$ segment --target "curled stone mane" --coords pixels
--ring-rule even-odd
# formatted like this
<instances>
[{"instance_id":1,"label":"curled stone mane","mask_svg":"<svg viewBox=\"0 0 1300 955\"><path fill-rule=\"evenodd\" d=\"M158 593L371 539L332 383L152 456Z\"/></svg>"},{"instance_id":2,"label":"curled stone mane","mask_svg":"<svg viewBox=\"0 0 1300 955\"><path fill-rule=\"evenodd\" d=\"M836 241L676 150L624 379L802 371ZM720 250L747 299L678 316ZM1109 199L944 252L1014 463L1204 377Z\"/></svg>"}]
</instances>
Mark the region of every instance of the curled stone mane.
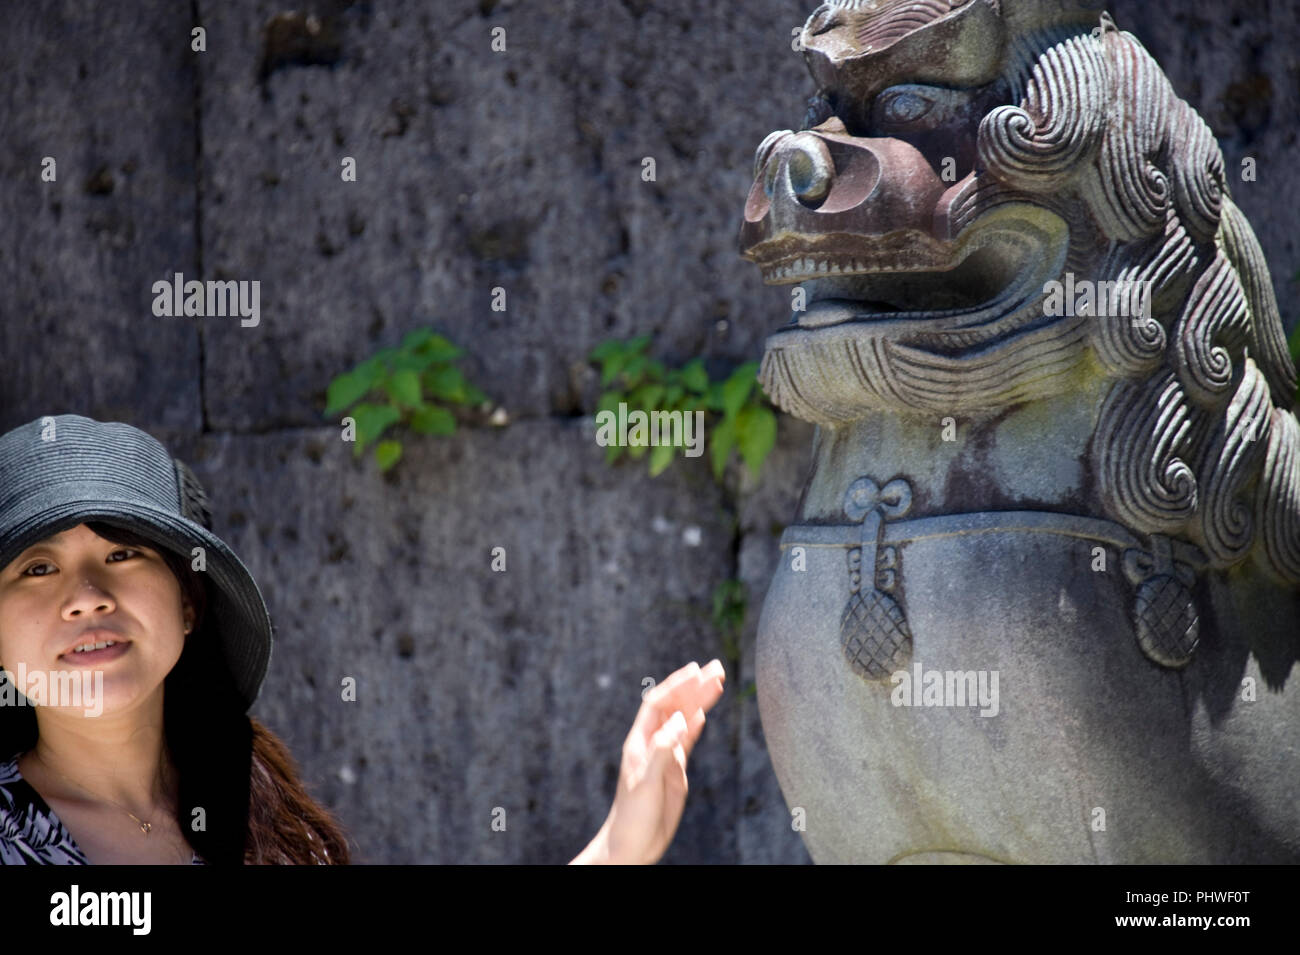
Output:
<instances>
[{"instance_id":1,"label":"curled stone mane","mask_svg":"<svg viewBox=\"0 0 1300 955\"><path fill-rule=\"evenodd\" d=\"M1082 376L1101 376L1108 382L1088 452L1108 516L1138 530L1195 542L1211 568L1226 569L1249 559L1286 586L1300 586L1300 426L1292 409L1297 381L1264 257L1252 230L1229 194L1222 155L1207 124L1173 90L1167 78L1139 42L1104 13L1095 29L1071 24L1016 36L1002 82L1007 98L979 120L974 169L941 203L936 213L953 237L971 223L1010 221L1021 234L1044 233L1040 248L1060 251L1045 267L1050 278L1070 274L1094 283L1142 283L1150 290L1149 308L1135 318L1045 314L1046 292L1038 276L1008 293L992 317L938 313L928 322L858 323L808 336L797 330L771 337L760 379L775 403L790 413L825 426L841 425L873 410L978 415L1077 389Z\"/></svg>"},{"instance_id":2,"label":"curled stone mane","mask_svg":"<svg viewBox=\"0 0 1300 955\"><path fill-rule=\"evenodd\" d=\"M1224 568L1244 560L1254 549L1262 566L1287 584L1300 584L1300 430L1292 410L1296 381L1267 268L1253 231L1229 196L1221 153L1202 117L1176 96L1162 71L1131 34L1119 32L1105 15L1099 41L1106 54L1096 61L1105 72L1116 116L1148 118L1146 122L1109 123L1098 136L1094 158L1078 168L1079 193L1110 246L1098 271L1101 280L1150 282L1152 310L1147 319L1096 319L1088 324L1093 354L1114 381L1101 407L1092 450L1106 505L1116 518L1140 530L1191 539L1202 548L1211 567ZM1000 139L994 138L988 153L1009 168ZM998 130L996 110L984 122Z\"/></svg>"}]
</instances>

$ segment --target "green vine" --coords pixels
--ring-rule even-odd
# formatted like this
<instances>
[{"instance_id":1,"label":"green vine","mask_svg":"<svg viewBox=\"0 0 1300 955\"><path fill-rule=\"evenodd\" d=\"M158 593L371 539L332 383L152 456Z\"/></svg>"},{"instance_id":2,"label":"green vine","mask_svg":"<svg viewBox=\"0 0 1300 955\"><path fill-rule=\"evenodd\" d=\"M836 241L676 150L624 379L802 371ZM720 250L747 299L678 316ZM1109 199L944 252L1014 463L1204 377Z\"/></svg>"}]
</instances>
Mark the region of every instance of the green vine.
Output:
<instances>
[{"instance_id":1,"label":"green vine","mask_svg":"<svg viewBox=\"0 0 1300 955\"><path fill-rule=\"evenodd\" d=\"M739 672L741 654L740 641L748 599L748 591L743 581L733 578L721 582L715 588L712 595L712 623L721 640L729 673ZM738 694L738 701L754 694L756 688L752 682Z\"/></svg>"},{"instance_id":2,"label":"green vine","mask_svg":"<svg viewBox=\"0 0 1300 955\"><path fill-rule=\"evenodd\" d=\"M354 457L359 457L368 445L375 444L374 457L381 471L388 471L402 456L402 442L393 438L379 440L392 425L403 424L418 434L449 435L456 431L457 420L448 406L473 406L489 401L489 397L468 381L455 363L465 352L444 337L426 328L409 332L398 347L385 348L348 371L334 378L328 386L324 416L330 419L349 408L348 414L355 422Z\"/></svg>"},{"instance_id":3,"label":"green vine","mask_svg":"<svg viewBox=\"0 0 1300 955\"><path fill-rule=\"evenodd\" d=\"M620 402L632 410L689 414L705 411L709 453L714 479L720 482L733 451L737 452L755 478L776 441L777 418L756 382L757 362L745 362L724 379L712 381L701 358L695 358L676 369L646 355L652 337L642 336L626 340L609 339L592 350L589 360L600 365L603 391L596 411L617 414ZM613 464L625 449L631 458L638 459L649 453L649 474L656 477L670 465L682 443L651 446L648 440L623 446L614 442L606 447L606 463Z\"/></svg>"},{"instance_id":4,"label":"green vine","mask_svg":"<svg viewBox=\"0 0 1300 955\"><path fill-rule=\"evenodd\" d=\"M740 658L739 637L745 614L747 599L747 589L743 581L733 578L722 581L716 586L712 595L712 623L721 639L727 661L734 666Z\"/></svg>"}]
</instances>

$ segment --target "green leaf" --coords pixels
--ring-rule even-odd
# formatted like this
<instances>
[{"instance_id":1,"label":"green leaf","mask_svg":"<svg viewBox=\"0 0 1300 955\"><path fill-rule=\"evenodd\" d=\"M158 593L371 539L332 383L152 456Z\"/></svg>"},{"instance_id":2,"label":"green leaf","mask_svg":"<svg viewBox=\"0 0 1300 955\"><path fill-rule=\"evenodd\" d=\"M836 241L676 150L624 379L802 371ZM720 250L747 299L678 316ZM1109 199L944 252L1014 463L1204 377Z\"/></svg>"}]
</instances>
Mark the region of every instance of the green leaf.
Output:
<instances>
[{"instance_id":1,"label":"green leaf","mask_svg":"<svg viewBox=\"0 0 1300 955\"><path fill-rule=\"evenodd\" d=\"M710 459L715 480L721 481L730 452L735 447L736 441L735 418L724 418L711 429L709 443Z\"/></svg>"},{"instance_id":2,"label":"green leaf","mask_svg":"<svg viewBox=\"0 0 1300 955\"><path fill-rule=\"evenodd\" d=\"M375 459L379 466L381 472L386 472L400 459L402 452L402 443L392 439L379 442L375 449Z\"/></svg>"},{"instance_id":3,"label":"green leaf","mask_svg":"<svg viewBox=\"0 0 1300 955\"><path fill-rule=\"evenodd\" d=\"M490 397L470 382L466 382L465 386L466 392L467 403L477 405L490 401Z\"/></svg>"},{"instance_id":4,"label":"green leaf","mask_svg":"<svg viewBox=\"0 0 1300 955\"><path fill-rule=\"evenodd\" d=\"M372 387L372 376L360 368L339 375L328 385L326 407L323 414L329 418L368 394Z\"/></svg>"},{"instance_id":5,"label":"green leaf","mask_svg":"<svg viewBox=\"0 0 1300 955\"><path fill-rule=\"evenodd\" d=\"M624 450L622 446L616 443L606 445L605 463L608 465L613 464L620 456Z\"/></svg>"},{"instance_id":6,"label":"green leaf","mask_svg":"<svg viewBox=\"0 0 1300 955\"><path fill-rule=\"evenodd\" d=\"M667 387L664 398L664 405L670 409L674 409L682 398L684 393L684 388L678 384L672 384Z\"/></svg>"},{"instance_id":7,"label":"green leaf","mask_svg":"<svg viewBox=\"0 0 1300 955\"><path fill-rule=\"evenodd\" d=\"M387 370L382 359L379 355L374 355L362 362L356 367L355 371L366 375L372 383L377 383L385 375Z\"/></svg>"},{"instance_id":8,"label":"green leaf","mask_svg":"<svg viewBox=\"0 0 1300 955\"><path fill-rule=\"evenodd\" d=\"M425 405L419 409L412 415L411 424L412 429L418 433L434 435L450 435L456 431L456 421L454 416L446 409L433 405Z\"/></svg>"},{"instance_id":9,"label":"green leaf","mask_svg":"<svg viewBox=\"0 0 1300 955\"><path fill-rule=\"evenodd\" d=\"M414 370L403 370L395 373L388 380L385 385L386 390L391 399L399 405L412 408L420 406L422 402L422 394L419 376Z\"/></svg>"},{"instance_id":10,"label":"green leaf","mask_svg":"<svg viewBox=\"0 0 1300 955\"><path fill-rule=\"evenodd\" d=\"M736 416L737 440L740 453L754 477L758 477L763 461L774 445L777 434L777 424L775 415L769 408L751 404L742 409Z\"/></svg>"},{"instance_id":11,"label":"green leaf","mask_svg":"<svg viewBox=\"0 0 1300 955\"><path fill-rule=\"evenodd\" d=\"M659 384L646 384L637 389L629 403L648 412L658 408L658 403L663 395L665 388Z\"/></svg>"},{"instance_id":12,"label":"green leaf","mask_svg":"<svg viewBox=\"0 0 1300 955\"><path fill-rule=\"evenodd\" d=\"M631 358L623 369L625 379L630 387L635 387L641 383L648 360L644 355L636 355Z\"/></svg>"},{"instance_id":13,"label":"green leaf","mask_svg":"<svg viewBox=\"0 0 1300 955\"><path fill-rule=\"evenodd\" d=\"M452 343L442 335L432 333L416 348L419 353L433 361L452 361L461 357L465 354L464 350Z\"/></svg>"},{"instance_id":14,"label":"green leaf","mask_svg":"<svg viewBox=\"0 0 1300 955\"><path fill-rule=\"evenodd\" d=\"M464 403L468 397L465 380L460 369L453 365L439 364L425 373L425 382L432 396L439 399L457 403Z\"/></svg>"},{"instance_id":15,"label":"green leaf","mask_svg":"<svg viewBox=\"0 0 1300 955\"><path fill-rule=\"evenodd\" d=\"M433 361L432 357L420 352L402 352L395 357L391 363L394 372L411 371L418 374L426 369Z\"/></svg>"},{"instance_id":16,"label":"green leaf","mask_svg":"<svg viewBox=\"0 0 1300 955\"><path fill-rule=\"evenodd\" d=\"M597 413L607 411L617 415L618 405L623 399L622 393L614 390L603 392L598 401L597 408Z\"/></svg>"},{"instance_id":17,"label":"green leaf","mask_svg":"<svg viewBox=\"0 0 1300 955\"><path fill-rule=\"evenodd\" d=\"M616 339L609 339L594 347L589 355L589 360L593 362L604 362L609 358L623 350L624 346L622 342Z\"/></svg>"},{"instance_id":18,"label":"green leaf","mask_svg":"<svg viewBox=\"0 0 1300 955\"><path fill-rule=\"evenodd\" d=\"M653 359L647 362L646 369L646 373L648 380L656 382L663 382L666 376L666 368L662 361Z\"/></svg>"},{"instance_id":19,"label":"green leaf","mask_svg":"<svg viewBox=\"0 0 1300 955\"><path fill-rule=\"evenodd\" d=\"M725 410L725 396L723 384L722 382L710 384L704 397L706 407L710 410L721 413Z\"/></svg>"},{"instance_id":20,"label":"green leaf","mask_svg":"<svg viewBox=\"0 0 1300 955\"><path fill-rule=\"evenodd\" d=\"M672 462L676 449L670 444L662 444L655 447L651 453L649 469L650 476L654 477L663 472Z\"/></svg>"},{"instance_id":21,"label":"green leaf","mask_svg":"<svg viewBox=\"0 0 1300 955\"><path fill-rule=\"evenodd\" d=\"M712 595L713 612L711 618L716 629L725 630L738 626L743 622L748 595L746 585L740 579L732 578L720 582L715 588Z\"/></svg>"},{"instance_id":22,"label":"green leaf","mask_svg":"<svg viewBox=\"0 0 1300 955\"><path fill-rule=\"evenodd\" d=\"M681 374L683 384L691 390L702 394L709 388L709 378L704 366L702 359L695 358L682 367Z\"/></svg>"},{"instance_id":23,"label":"green leaf","mask_svg":"<svg viewBox=\"0 0 1300 955\"><path fill-rule=\"evenodd\" d=\"M633 338L627 341L627 350L630 355L635 355L645 350L653 336L646 335Z\"/></svg>"},{"instance_id":24,"label":"green leaf","mask_svg":"<svg viewBox=\"0 0 1300 955\"><path fill-rule=\"evenodd\" d=\"M356 422L356 448L354 453L360 454L366 445L378 440L386 428L400 419L400 411L391 405L383 404L364 403L357 406L351 413Z\"/></svg>"},{"instance_id":25,"label":"green leaf","mask_svg":"<svg viewBox=\"0 0 1300 955\"><path fill-rule=\"evenodd\" d=\"M746 402L756 382L756 374L758 366L756 362L748 362L737 368L723 384L722 391L723 411L728 417L736 415Z\"/></svg>"},{"instance_id":26,"label":"green leaf","mask_svg":"<svg viewBox=\"0 0 1300 955\"><path fill-rule=\"evenodd\" d=\"M416 349L430 340L434 333L428 328L414 330L408 333L402 340L400 347L401 351L411 351Z\"/></svg>"},{"instance_id":27,"label":"green leaf","mask_svg":"<svg viewBox=\"0 0 1300 955\"><path fill-rule=\"evenodd\" d=\"M619 352L610 356L603 365L601 380L602 387L606 387L618 376L631 356L626 352Z\"/></svg>"}]
</instances>

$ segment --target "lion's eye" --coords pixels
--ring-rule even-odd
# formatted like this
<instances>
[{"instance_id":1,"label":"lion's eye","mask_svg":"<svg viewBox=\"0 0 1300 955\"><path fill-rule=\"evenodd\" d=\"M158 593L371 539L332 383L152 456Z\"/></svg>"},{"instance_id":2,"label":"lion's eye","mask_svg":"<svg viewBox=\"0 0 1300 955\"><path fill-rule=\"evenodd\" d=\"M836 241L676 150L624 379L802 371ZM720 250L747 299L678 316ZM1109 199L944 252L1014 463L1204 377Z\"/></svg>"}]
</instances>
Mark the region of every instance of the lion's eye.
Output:
<instances>
[{"instance_id":1,"label":"lion's eye","mask_svg":"<svg viewBox=\"0 0 1300 955\"><path fill-rule=\"evenodd\" d=\"M882 108L882 116L884 120L892 124L904 124L914 122L928 113L934 104L932 100L914 92L908 91L903 91L888 96L884 100Z\"/></svg>"}]
</instances>

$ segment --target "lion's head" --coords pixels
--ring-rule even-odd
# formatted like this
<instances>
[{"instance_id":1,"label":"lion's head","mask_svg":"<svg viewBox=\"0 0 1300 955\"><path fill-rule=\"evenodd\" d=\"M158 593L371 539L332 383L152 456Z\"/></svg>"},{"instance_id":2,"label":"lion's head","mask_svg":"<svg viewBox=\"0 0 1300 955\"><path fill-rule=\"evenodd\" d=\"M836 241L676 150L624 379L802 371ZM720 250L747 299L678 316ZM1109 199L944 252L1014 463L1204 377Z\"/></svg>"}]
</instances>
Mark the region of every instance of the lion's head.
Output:
<instances>
[{"instance_id":1,"label":"lion's head","mask_svg":"<svg viewBox=\"0 0 1300 955\"><path fill-rule=\"evenodd\" d=\"M876 411L977 415L1075 389L1083 375L1109 380L1089 452L1109 515L1140 531L1187 538L1202 548L1211 567L1228 568L1255 552L1262 568L1288 585L1300 585L1300 426L1291 411L1297 383L1264 258L1249 225L1230 197L1221 151L1203 120L1181 99L1141 44L1089 0L838 0L817 8L800 37L817 89L801 131L775 131L758 148L740 239L742 255L759 265L768 284L802 283L806 306L768 340L760 380L773 401L791 414L830 427ZM1106 308L1105 289L1145 292ZM1077 310L1061 293L1076 286L1091 293Z\"/></svg>"}]
</instances>

